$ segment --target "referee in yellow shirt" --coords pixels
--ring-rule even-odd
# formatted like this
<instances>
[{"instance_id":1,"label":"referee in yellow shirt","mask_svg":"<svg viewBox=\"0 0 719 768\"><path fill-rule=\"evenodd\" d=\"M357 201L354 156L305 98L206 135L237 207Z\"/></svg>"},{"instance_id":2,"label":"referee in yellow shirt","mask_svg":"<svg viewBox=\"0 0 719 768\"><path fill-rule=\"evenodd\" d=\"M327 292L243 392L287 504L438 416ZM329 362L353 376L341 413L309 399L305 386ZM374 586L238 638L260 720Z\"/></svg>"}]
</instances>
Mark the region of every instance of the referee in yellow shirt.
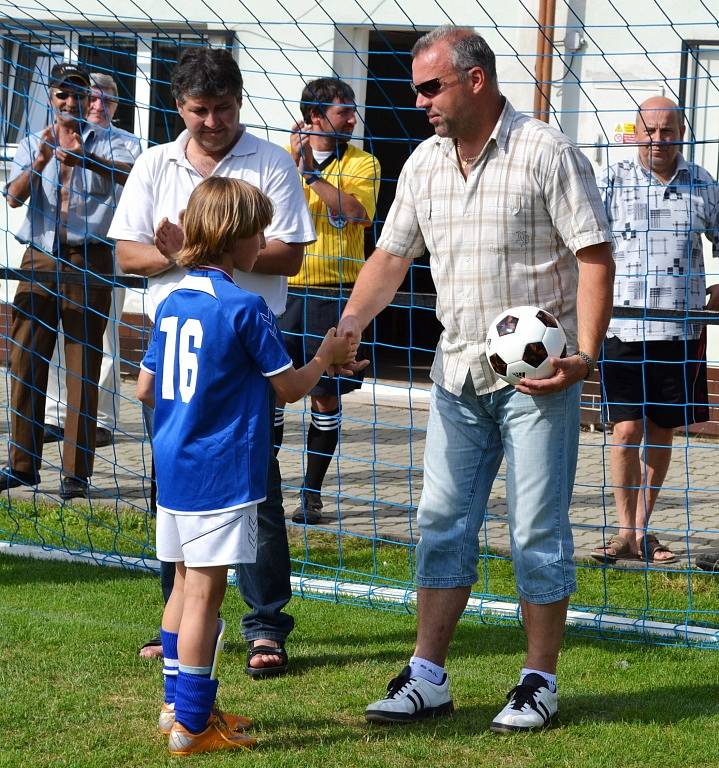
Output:
<instances>
[{"instance_id":1,"label":"referee in yellow shirt","mask_svg":"<svg viewBox=\"0 0 719 768\"><path fill-rule=\"evenodd\" d=\"M380 180L380 164L374 156L349 144L357 121L354 91L348 84L336 78L321 78L308 83L302 93L300 104L303 120L294 125L288 150L296 162L317 234L316 242L307 246L301 271L289 281L289 293L286 312L279 320L290 355L298 367L312 358L327 330L338 323L342 312L341 290L351 288L364 262L364 231L374 219ZM296 523L317 524L322 520L321 487L338 442L341 422L340 395L361 387L362 373L358 370L352 378L331 379L324 376L311 392L311 423L307 433L307 461L300 502L291 519ZM278 402L275 419L275 451L281 446L284 426L284 404Z\"/></svg>"}]
</instances>

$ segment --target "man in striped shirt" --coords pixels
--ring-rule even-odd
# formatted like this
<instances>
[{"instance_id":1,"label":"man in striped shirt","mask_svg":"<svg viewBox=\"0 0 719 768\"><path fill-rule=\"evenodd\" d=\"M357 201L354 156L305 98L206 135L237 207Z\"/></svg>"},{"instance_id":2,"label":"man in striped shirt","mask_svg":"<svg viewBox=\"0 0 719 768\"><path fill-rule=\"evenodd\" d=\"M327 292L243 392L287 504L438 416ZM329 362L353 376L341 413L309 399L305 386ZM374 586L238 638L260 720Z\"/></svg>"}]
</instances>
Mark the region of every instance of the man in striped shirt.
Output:
<instances>
[{"instance_id":1,"label":"man in striped shirt","mask_svg":"<svg viewBox=\"0 0 719 768\"><path fill-rule=\"evenodd\" d=\"M591 373L611 314L613 269L609 228L589 162L565 136L546 125L517 113L499 91L493 51L471 28L442 27L420 39L413 50L413 88L437 135L423 142L406 163L398 183L397 194L376 249L360 273L338 331L357 338L374 316L390 302L412 263L427 247L437 294L437 315L444 328L431 372L433 385L424 462L424 488L417 515L421 536L417 549L418 625L416 648L409 665L390 683L386 697L368 706L365 717L373 721L405 722L452 712L453 707L445 664L450 641L477 577L478 537L491 487L504 457L513 563L529 650L517 685L490 727L495 732L534 730L547 726L557 714L556 668L569 598L576 587L572 537L568 513L577 459L581 381ZM484 354L484 341L490 320L509 306L538 305L556 316L566 331L569 356L553 360L556 370L552 377L511 387L496 378Z\"/></svg>"}]
</instances>

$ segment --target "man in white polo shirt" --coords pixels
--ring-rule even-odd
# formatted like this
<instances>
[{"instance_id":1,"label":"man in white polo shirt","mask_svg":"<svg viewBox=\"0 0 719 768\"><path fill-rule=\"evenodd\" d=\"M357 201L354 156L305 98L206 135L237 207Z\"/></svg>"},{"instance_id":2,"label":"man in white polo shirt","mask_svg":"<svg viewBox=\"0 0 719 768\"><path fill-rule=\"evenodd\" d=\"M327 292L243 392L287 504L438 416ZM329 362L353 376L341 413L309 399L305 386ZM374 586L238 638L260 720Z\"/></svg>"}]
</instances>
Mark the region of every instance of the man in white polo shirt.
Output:
<instances>
[{"instance_id":1,"label":"man in white polo shirt","mask_svg":"<svg viewBox=\"0 0 719 768\"><path fill-rule=\"evenodd\" d=\"M636 152L603 170L600 185L613 234L617 271L614 287L615 306L681 311L719 308L719 284L706 286L702 238L710 240L714 258L719 257L719 189L707 170L682 158L681 147L686 125L682 109L664 95L646 98L636 114ZM613 423L610 457L611 478L617 511L619 532L605 538L590 554L600 562L642 558L659 566L677 561L677 555L648 530L653 509L670 466L674 430L709 420L706 361L706 336L700 325L682 319L646 320L642 318L613 319L603 346L601 373L607 420Z\"/></svg>"},{"instance_id":2,"label":"man in white polo shirt","mask_svg":"<svg viewBox=\"0 0 719 768\"><path fill-rule=\"evenodd\" d=\"M251 274L235 272L235 280L244 288L262 296L276 315L284 313L287 291L287 277L296 274L301 267L305 244L316 239L296 168L285 150L249 134L239 120L242 92L242 75L229 50L198 47L185 52L172 75L172 92L186 129L176 141L149 149L139 159L129 178L108 235L117 241L117 258L124 272L150 277L148 313L153 320L156 306L181 279L185 271L175 265L174 256L182 246L181 214L193 189L207 176L216 175L242 179L260 188L274 203L274 217L265 234L267 243ZM283 609L291 597L289 552L282 503L280 469L273 454L268 469L267 500L258 506L258 540L256 564L237 567L239 589L252 611L243 617L243 635L249 645L246 673L258 678L283 673L288 666L284 643L295 622ZM163 564L163 591L167 600L174 575L172 564ZM270 403L267 419L272 419L275 403ZM156 655L149 646L142 655Z\"/></svg>"}]
</instances>

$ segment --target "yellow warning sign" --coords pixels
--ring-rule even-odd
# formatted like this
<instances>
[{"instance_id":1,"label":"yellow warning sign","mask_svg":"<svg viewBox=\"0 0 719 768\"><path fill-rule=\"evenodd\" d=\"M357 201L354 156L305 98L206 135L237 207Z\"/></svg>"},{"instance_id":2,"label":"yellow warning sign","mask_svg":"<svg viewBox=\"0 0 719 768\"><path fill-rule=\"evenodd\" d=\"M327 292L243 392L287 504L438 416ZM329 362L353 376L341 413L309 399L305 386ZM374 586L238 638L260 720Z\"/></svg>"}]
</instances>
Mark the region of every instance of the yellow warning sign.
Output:
<instances>
[{"instance_id":1,"label":"yellow warning sign","mask_svg":"<svg viewBox=\"0 0 719 768\"><path fill-rule=\"evenodd\" d=\"M615 125L613 133L614 135L614 143L621 144L631 144L635 143L635 123L619 123Z\"/></svg>"}]
</instances>

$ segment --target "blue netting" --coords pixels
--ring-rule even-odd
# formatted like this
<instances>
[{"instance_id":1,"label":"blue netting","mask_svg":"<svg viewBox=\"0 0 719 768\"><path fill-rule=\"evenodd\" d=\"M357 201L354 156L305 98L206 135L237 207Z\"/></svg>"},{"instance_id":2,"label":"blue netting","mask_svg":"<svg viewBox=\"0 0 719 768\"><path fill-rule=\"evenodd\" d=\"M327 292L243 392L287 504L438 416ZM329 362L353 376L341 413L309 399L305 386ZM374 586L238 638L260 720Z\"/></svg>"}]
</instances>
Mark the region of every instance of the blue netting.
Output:
<instances>
[{"instance_id":1,"label":"blue netting","mask_svg":"<svg viewBox=\"0 0 719 768\"><path fill-rule=\"evenodd\" d=\"M138 135L143 148L174 139L183 128L169 89L170 72L184 49L194 46L227 46L238 57L246 83L241 117L253 134L287 145L303 85L315 77L337 75L353 85L359 109L356 143L379 159L382 169L376 216L366 235L365 250L371 252L394 195L398 173L410 153L431 131L409 88L411 47L422 32L444 22L476 26L496 51L501 88L519 111L543 113L582 147L596 169L630 155L635 108L647 97L662 92L684 107L687 122L684 155L717 177L719 170L719 20L710 3L639 0L630 6L608 1L557 4L556 18L541 30L533 5L517 0L501 3L460 2L392 3L371 9L360 3L164 3L151 11L133 2L6 5L0 11L1 76L0 127L6 177L18 143L29 133L37 136L48 122L47 93L51 64L64 59L84 62L91 71L112 75L118 86L117 126ZM430 365L440 329L434 315L434 290L427 256L417 260L393 303L374 323L365 345L372 364L362 389L343 398L343 431L322 489L326 522L310 529L289 522L297 589L301 595L413 611L415 513L421 490ZM695 569L696 555L719 546L719 532L713 500L716 493L714 411L703 427L677 431L671 465L652 519L652 530L680 556L678 564L667 566L630 561L602 567L589 558L590 551L615 533L617 521L609 465L612 431L600 418L601 388L589 382L582 397L583 428L572 516L580 566L580 584L570 621L581 630L605 636L718 647L719 605L716 577ZM7 542L76 553L100 562L154 568L154 523L150 510L150 452L132 382L148 332L143 279L116 276L103 363L110 373L101 383L101 421L112 427L113 443L97 450L90 502L59 503L57 492L63 457L58 443L45 444L39 489L5 493L0 510L0 538ZM485 621L517 621L517 604L509 559L503 470L489 504L478 581L469 614ZM2 205L4 336L8 356L15 343L9 334L10 308L17 286L33 281L51 285L56 276L21 271L22 246L14 239L25 210ZM287 407L281 461L288 518L302 487L307 458L306 441L311 419L309 402ZM615 315L695 320L708 328L707 356L711 381L719 354L712 313L653 311L650 304L631 311L617 306ZM3 432L10 435L10 370L5 374ZM50 364L49 380L56 390L66 376L63 359ZM706 283L716 281L709 245L705 246ZM343 288L309 293L339 299ZM36 422L57 419L51 408L47 415L33 414ZM92 275L81 274L79 283L94 284Z\"/></svg>"}]
</instances>

